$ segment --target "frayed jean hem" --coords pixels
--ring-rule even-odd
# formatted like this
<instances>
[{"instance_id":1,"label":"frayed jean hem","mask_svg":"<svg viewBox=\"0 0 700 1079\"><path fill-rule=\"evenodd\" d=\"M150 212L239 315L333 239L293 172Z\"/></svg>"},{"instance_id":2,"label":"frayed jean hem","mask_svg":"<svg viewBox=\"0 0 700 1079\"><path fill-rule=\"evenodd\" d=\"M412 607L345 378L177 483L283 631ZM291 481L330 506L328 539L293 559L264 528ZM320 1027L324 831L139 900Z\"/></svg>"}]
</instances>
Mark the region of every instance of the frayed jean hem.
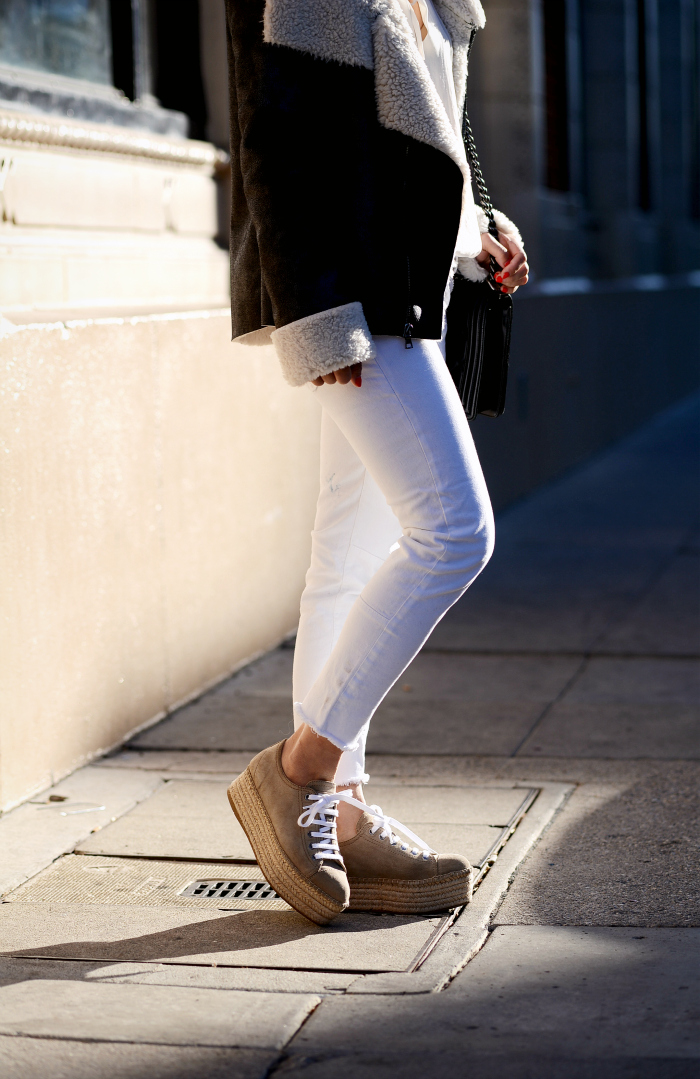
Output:
<instances>
[{"instance_id":1,"label":"frayed jean hem","mask_svg":"<svg viewBox=\"0 0 700 1079\"><path fill-rule=\"evenodd\" d=\"M338 749L344 752L350 752L358 750L362 744L362 739L358 736L352 743L345 743L339 738L327 731L321 728L304 713L301 702L294 702L293 706L293 710L295 718L299 723L303 723L310 727L317 735L329 741Z\"/></svg>"}]
</instances>

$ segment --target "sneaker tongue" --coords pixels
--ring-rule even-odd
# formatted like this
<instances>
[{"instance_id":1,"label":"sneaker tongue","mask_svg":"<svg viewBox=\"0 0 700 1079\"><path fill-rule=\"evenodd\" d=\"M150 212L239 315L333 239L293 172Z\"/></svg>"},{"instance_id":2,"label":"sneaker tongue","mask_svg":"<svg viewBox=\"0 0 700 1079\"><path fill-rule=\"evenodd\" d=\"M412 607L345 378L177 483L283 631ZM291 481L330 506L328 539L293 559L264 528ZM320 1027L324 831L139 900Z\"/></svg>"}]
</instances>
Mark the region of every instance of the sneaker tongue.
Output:
<instances>
[{"instance_id":1,"label":"sneaker tongue","mask_svg":"<svg viewBox=\"0 0 700 1079\"><path fill-rule=\"evenodd\" d=\"M325 794L335 792L335 785L332 781L316 780L309 782L306 786L307 788L312 790L318 794Z\"/></svg>"}]
</instances>

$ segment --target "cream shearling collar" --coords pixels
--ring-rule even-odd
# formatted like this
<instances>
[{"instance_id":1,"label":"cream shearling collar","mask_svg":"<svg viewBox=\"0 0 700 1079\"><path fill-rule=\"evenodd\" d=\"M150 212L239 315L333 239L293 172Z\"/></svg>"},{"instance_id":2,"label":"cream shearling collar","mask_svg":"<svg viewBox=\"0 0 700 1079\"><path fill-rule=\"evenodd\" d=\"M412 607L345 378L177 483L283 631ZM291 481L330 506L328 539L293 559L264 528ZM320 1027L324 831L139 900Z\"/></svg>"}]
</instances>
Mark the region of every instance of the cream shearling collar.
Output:
<instances>
[{"instance_id":1,"label":"cream shearling collar","mask_svg":"<svg viewBox=\"0 0 700 1079\"><path fill-rule=\"evenodd\" d=\"M471 178L462 141L455 132L416 45L414 35L397 0L266 0L264 19L264 40L269 43L286 46L323 59L374 70L378 121L382 125L442 151L458 165L463 175L465 197ZM484 27L485 17L480 0L434 0L435 6L452 39L454 80L458 107L462 107L466 86L468 44L473 30Z\"/></svg>"}]
</instances>

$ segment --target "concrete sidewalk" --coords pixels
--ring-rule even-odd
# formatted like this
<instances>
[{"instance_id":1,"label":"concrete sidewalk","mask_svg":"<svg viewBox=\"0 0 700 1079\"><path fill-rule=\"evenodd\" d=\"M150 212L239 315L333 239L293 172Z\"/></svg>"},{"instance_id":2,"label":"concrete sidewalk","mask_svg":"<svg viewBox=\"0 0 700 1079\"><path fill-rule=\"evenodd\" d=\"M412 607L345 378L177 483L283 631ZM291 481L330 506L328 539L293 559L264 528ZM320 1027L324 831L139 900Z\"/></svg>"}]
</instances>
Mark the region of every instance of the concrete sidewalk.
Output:
<instances>
[{"instance_id":1,"label":"concrete sidewalk","mask_svg":"<svg viewBox=\"0 0 700 1079\"><path fill-rule=\"evenodd\" d=\"M0 821L0 893L0 1059L7 1079L37 1076L196 1079L279 1076L438 1077L472 1073L517 1079L680 1079L698 1075L700 985L698 621L698 404L697 398L677 406L619 445L500 516L495 558L474 587L446 618L378 711L372 727L369 796L436 845L464 851L479 869L479 888L467 909L423 918L347 914L326 930L311 926L273 895L250 899L261 875L225 800L225 786L256 752L289 730L292 648L281 648L135 739L130 746L74 775Z\"/></svg>"}]
</instances>

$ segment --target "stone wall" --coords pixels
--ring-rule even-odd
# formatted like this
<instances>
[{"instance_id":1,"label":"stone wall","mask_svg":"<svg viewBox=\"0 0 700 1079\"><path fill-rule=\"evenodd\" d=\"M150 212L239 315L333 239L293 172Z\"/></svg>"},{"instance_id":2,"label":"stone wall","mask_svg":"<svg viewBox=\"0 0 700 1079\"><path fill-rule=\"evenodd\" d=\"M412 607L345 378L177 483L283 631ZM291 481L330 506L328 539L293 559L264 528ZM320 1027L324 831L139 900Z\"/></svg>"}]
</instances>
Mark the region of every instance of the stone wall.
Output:
<instances>
[{"instance_id":1,"label":"stone wall","mask_svg":"<svg viewBox=\"0 0 700 1079\"><path fill-rule=\"evenodd\" d=\"M296 625L317 491L319 414L311 392L287 387L269 347L232 346L228 310L209 312L26 325L0 339L0 476L0 556L4 569L1 606L2 704L0 711L0 804L7 809L126 737L130 733L279 642Z\"/></svg>"}]
</instances>

